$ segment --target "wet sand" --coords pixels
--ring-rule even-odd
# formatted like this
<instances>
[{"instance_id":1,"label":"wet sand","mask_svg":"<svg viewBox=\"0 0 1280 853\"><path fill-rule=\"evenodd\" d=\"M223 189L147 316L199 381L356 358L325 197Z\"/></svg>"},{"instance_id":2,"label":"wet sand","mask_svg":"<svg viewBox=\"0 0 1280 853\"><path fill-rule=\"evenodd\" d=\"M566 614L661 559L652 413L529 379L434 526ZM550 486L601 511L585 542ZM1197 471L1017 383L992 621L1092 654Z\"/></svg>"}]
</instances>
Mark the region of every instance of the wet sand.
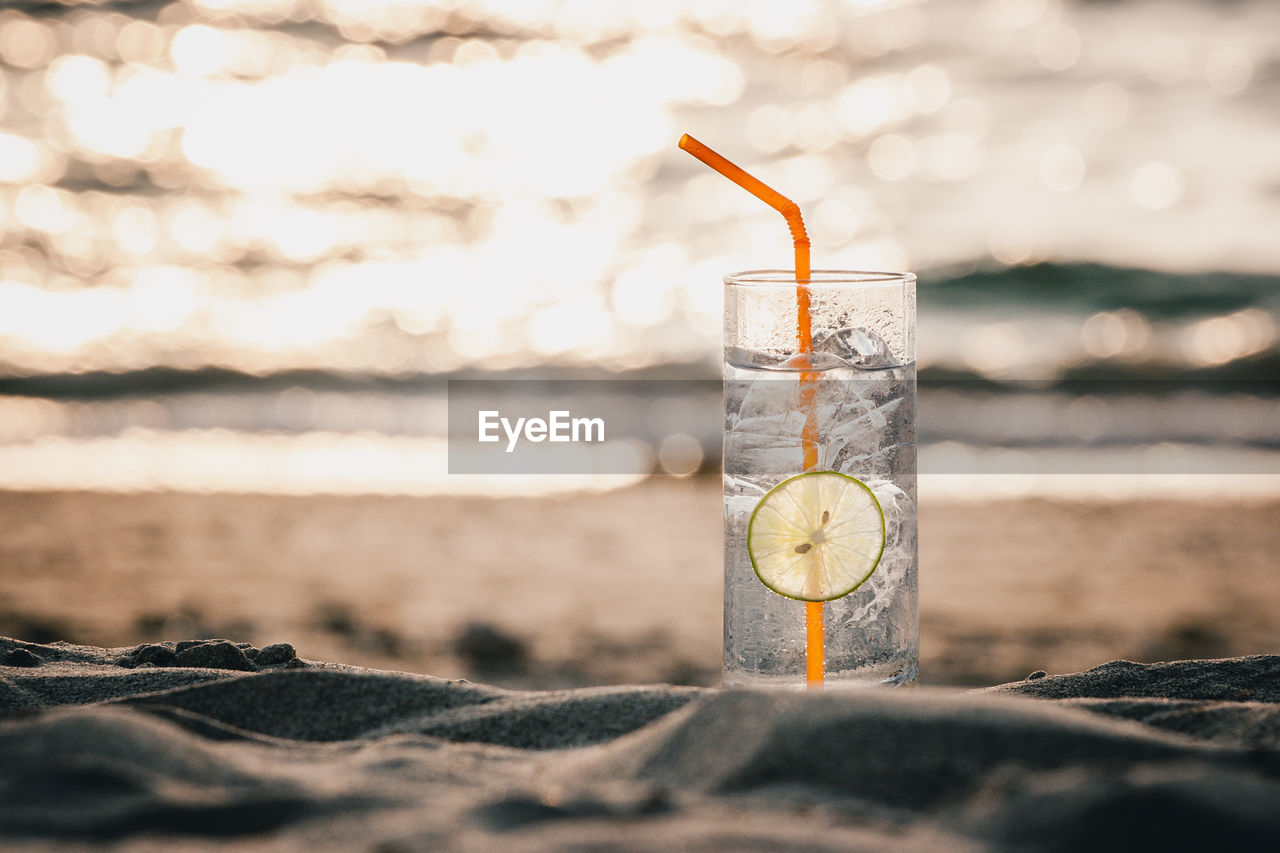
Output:
<instances>
[{"instance_id":1,"label":"wet sand","mask_svg":"<svg viewBox=\"0 0 1280 853\"><path fill-rule=\"evenodd\" d=\"M110 647L185 637L232 637L262 645L288 638L304 657L543 689L626 683L717 684L719 679L721 587L720 495L717 482L661 480L606 494L506 499L0 492L0 633L33 641L69 640ZM1280 551L1280 502L1155 500L1097 503L1027 499L978 504L922 503L920 523L922 678L924 684L988 685L1015 680L1036 669L1066 673L1116 658L1144 661L1266 653L1280 645L1280 576L1273 556Z\"/></svg>"}]
</instances>

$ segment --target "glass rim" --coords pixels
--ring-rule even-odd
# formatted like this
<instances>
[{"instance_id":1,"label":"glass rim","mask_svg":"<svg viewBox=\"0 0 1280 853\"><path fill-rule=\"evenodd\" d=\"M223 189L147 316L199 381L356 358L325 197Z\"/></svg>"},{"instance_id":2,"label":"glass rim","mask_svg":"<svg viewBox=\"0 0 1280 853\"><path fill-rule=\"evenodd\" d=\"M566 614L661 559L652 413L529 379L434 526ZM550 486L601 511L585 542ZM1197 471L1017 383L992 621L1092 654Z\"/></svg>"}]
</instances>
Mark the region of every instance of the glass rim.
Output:
<instances>
[{"instance_id":1,"label":"glass rim","mask_svg":"<svg viewBox=\"0 0 1280 853\"><path fill-rule=\"evenodd\" d=\"M773 285L782 284L794 286L799 284L818 285L845 284L904 284L916 282L915 273L903 272L815 269L810 271L810 278L804 282L798 281L794 270L764 269L732 273L725 275L723 280L726 285Z\"/></svg>"}]
</instances>

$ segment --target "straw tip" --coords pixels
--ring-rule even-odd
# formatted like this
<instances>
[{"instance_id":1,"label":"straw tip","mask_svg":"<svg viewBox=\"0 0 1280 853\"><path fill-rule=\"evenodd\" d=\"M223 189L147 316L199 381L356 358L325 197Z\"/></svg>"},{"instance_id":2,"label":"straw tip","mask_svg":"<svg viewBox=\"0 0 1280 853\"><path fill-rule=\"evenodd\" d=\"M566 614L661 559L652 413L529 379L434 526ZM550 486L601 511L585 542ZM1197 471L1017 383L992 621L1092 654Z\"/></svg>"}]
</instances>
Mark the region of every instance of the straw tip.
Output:
<instances>
[{"instance_id":1,"label":"straw tip","mask_svg":"<svg viewBox=\"0 0 1280 853\"><path fill-rule=\"evenodd\" d=\"M685 133L681 137L678 143L678 147L683 150L688 150L689 145L693 142L693 138L689 134Z\"/></svg>"}]
</instances>

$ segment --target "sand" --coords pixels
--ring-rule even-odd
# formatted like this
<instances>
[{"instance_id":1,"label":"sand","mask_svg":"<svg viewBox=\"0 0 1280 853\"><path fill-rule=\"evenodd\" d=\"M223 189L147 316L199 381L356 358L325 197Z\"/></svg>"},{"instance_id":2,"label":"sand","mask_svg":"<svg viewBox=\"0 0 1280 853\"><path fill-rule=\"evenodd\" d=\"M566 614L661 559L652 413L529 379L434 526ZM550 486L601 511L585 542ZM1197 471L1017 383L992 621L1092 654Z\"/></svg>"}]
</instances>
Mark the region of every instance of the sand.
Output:
<instances>
[{"instance_id":1,"label":"sand","mask_svg":"<svg viewBox=\"0 0 1280 853\"><path fill-rule=\"evenodd\" d=\"M532 499L495 499L0 492L0 632L23 640L0 640L0 849L489 851L596 850L1280 850L1280 660L1275 653L1280 502L1010 500L921 506L922 689L821 694L716 691L720 650L720 493L713 482L657 480L613 493Z\"/></svg>"},{"instance_id":2,"label":"sand","mask_svg":"<svg viewBox=\"0 0 1280 853\"><path fill-rule=\"evenodd\" d=\"M0 492L0 634L114 647L184 636L237 637L263 646L287 637L309 658L475 679L510 687L548 689L627 683L718 684L721 649L721 508L718 480L657 480L606 494L520 499ZM1038 668L1067 673L1117 658L1147 661L1276 653L1280 501L1147 500L1092 502L1033 499L957 505L925 499L920 512L921 673L925 684L983 686L1019 679Z\"/></svg>"},{"instance_id":3,"label":"sand","mask_svg":"<svg viewBox=\"0 0 1280 853\"><path fill-rule=\"evenodd\" d=\"M974 692L950 688L771 693L649 685L550 691L513 691L469 682L305 660L228 640L109 649L0 640L0 847L7 849L486 851L597 850L1027 850L1271 850L1280 844L1280 656L1148 665L1117 661L1082 673L1042 677ZM243 660L248 668L222 669L217 664Z\"/></svg>"}]
</instances>

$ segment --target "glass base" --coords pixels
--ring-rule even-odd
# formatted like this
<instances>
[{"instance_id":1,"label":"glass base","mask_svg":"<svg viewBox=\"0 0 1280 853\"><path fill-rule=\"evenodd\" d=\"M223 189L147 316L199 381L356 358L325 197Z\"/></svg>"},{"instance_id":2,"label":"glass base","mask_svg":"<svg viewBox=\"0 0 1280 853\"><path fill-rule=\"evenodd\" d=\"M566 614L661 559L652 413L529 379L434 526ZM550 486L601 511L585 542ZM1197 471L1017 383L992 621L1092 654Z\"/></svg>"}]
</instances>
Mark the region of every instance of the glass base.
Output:
<instances>
[{"instance_id":1,"label":"glass base","mask_svg":"<svg viewBox=\"0 0 1280 853\"><path fill-rule=\"evenodd\" d=\"M916 660L903 664L889 664L826 674L822 689L839 690L884 687L913 687L917 685L918 669ZM763 675L756 673L725 670L722 685L725 689L757 689L801 691L809 688L802 675Z\"/></svg>"}]
</instances>

